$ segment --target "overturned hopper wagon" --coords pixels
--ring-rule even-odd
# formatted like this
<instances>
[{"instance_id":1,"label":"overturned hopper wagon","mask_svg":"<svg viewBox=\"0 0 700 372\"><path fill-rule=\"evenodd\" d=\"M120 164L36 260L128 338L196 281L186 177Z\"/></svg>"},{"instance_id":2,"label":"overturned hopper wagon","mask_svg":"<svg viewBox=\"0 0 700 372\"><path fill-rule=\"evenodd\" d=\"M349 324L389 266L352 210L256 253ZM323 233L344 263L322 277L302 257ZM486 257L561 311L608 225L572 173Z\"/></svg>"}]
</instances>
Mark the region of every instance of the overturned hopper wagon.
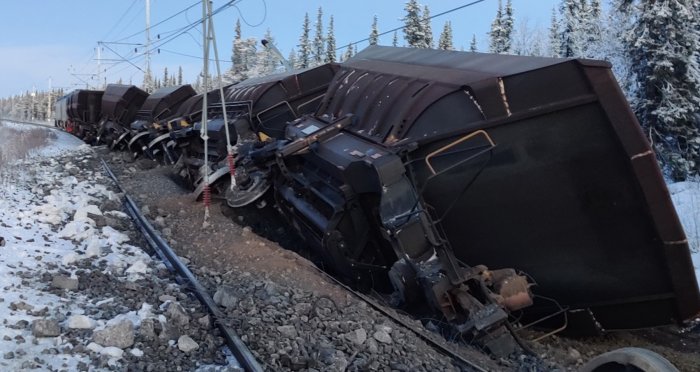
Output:
<instances>
[{"instance_id":1,"label":"overturned hopper wagon","mask_svg":"<svg viewBox=\"0 0 700 372\"><path fill-rule=\"evenodd\" d=\"M228 115L231 144L240 147L264 138L284 138L285 128L288 122L316 111L332 79L338 68L338 64L325 64L317 67L246 80L225 89L225 105L222 106L219 91L211 91L208 97L210 101L208 131L209 162L212 166L214 172L210 178L210 183L214 184L225 179L225 175L229 173L229 167L226 162L227 146L222 107L226 107ZM185 131L188 144L188 156L182 163L195 185L194 198L200 197L204 187L199 169L204 165L204 147L200 137L201 123L197 121L191 130ZM256 195L258 182L245 178L240 184L242 192L253 191L251 195ZM238 205L242 200L230 200L229 204ZM244 203L253 201L243 198ZM201 112L201 102L198 107ZM197 117L201 121L201 114Z\"/></svg>"},{"instance_id":2,"label":"overturned hopper wagon","mask_svg":"<svg viewBox=\"0 0 700 372\"><path fill-rule=\"evenodd\" d=\"M129 134L129 125L134 119L136 114L143 104L148 96L148 93L133 85L114 84L108 84L102 98L102 118L99 125L98 142L102 142L111 146L121 143Z\"/></svg>"},{"instance_id":3,"label":"overturned hopper wagon","mask_svg":"<svg viewBox=\"0 0 700 372\"><path fill-rule=\"evenodd\" d=\"M101 102L103 91L95 90L75 90L60 98L56 103L54 107L55 111L56 125L89 143L95 139L97 131L97 124L100 118L101 112Z\"/></svg>"},{"instance_id":4,"label":"overturned hopper wagon","mask_svg":"<svg viewBox=\"0 0 700 372\"><path fill-rule=\"evenodd\" d=\"M154 155L150 150L149 143L167 131L167 122L176 115L180 106L191 97L197 95L191 85L172 86L158 89L149 95L140 109L137 113L134 120L130 125L131 133L131 137L128 142L128 149L136 156L144 152L153 159Z\"/></svg>"},{"instance_id":5,"label":"overturned hopper wagon","mask_svg":"<svg viewBox=\"0 0 700 372\"><path fill-rule=\"evenodd\" d=\"M531 317L552 313L549 303L531 299L528 288L535 281L534 293L555 300L568 311L568 327L573 330L612 330L654 326L688 319L700 312L700 299L687 243L653 153L612 74L608 62L511 56L374 46L366 49L340 66L316 114L292 122L277 140L239 155L238 166L268 182L280 210L305 240L323 256L327 266L350 283L390 294L394 303L408 307L428 302L461 331L473 333L499 324L503 317L489 307L494 302L509 310L527 307ZM521 271L530 276L530 284L524 281Z\"/></svg>"}]
</instances>

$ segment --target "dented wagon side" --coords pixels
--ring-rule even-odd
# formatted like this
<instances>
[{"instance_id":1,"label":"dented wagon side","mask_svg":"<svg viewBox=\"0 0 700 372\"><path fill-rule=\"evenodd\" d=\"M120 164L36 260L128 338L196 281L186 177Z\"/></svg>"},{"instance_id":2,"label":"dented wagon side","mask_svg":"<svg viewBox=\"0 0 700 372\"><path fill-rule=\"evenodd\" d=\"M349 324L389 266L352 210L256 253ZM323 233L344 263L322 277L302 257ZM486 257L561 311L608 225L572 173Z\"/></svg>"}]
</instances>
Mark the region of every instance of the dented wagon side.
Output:
<instances>
[{"instance_id":1,"label":"dented wagon side","mask_svg":"<svg viewBox=\"0 0 700 372\"><path fill-rule=\"evenodd\" d=\"M316 114L288 124L284 138L238 157L247 173L263 172L272 187L279 209L306 240L323 256L328 266L347 281L388 293L396 304L428 303L466 331L499 324L499 315L485 310L493 300L506 308L522 308L530 305L529 286L535 281L534 293L542 298L552 298L568 310L568 327L575 330L604 330L648 327L691 318L700 311L700 300L687 242L653 153L606 63L602 62L382 47L374 46L345 61L331 83ZM545 315L555 311L536 297L530 315ZM526 272L531 284L524 283L518 272Z\"/></svg>"}]
</instances>

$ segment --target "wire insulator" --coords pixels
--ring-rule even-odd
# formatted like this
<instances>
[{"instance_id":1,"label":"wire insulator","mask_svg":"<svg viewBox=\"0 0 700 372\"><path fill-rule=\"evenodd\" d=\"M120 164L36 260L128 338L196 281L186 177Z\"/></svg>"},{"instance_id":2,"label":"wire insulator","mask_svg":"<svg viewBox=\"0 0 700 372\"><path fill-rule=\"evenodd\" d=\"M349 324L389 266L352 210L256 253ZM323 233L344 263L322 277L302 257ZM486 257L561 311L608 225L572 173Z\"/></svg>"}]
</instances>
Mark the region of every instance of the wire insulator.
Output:
<instances>
[{"instance_id":1,"label":"wire insulator","mask_svg":"<svg viewBox=\"0 0 700 372\"><path fill-rule=\"evenodd\" d=\"M231 176L235 176L235 170L236 172L235 163L233 157L233 156L230 152L227 157L230 174Z\"/></svg>"},{"instance_id":2,"label":"wire insulator","mask_svg":"<svg viewBox=\"0 0 700 372\"><path fill-rule=\"evenodd\" d=\"M207 185L205 185L203 193L203 199L205 207L207 208L210 206L211 202L211 196L210 187L207 183Z\"/></svg>"}]
</instances>

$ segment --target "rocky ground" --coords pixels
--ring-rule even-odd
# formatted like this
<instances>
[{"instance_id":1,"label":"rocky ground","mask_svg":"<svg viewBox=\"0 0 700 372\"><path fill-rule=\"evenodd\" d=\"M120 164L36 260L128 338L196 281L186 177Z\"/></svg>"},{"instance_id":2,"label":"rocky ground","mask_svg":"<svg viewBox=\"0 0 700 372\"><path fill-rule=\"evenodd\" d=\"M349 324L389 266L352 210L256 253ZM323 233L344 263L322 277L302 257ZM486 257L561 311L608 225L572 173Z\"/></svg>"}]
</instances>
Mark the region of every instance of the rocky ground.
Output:
<instances>
[{"instance_id":1,"label":"rocky ground","mask_svg":"<svg viewBox=\"0 0 700 372\"><path fill-rule=\"evenodd\" d=\"M46 159L35 159L0 168L2 184L0 246L0 277L6 277L4 302L0 302L0 315L6 319L0 330L1 369L13 370L36 367L51 370L187 370L220 368L227 360L222 350L223 341L204 310L150 254L119 205L119 194L103 173L97 159L103 156L144 213L210 292L227 316L222 320L239 334L266 370L351 371L456 371L460 368L408 330L378 312L330 280L307 259L253 233L271 221L235 213L215 201L207 229L202 227L204 211L201 203L192 200L167 167L98 148L81 147L76 151ZM471 347L441 341L487 371L574 371L593 356L623 346L647 347L669 358L683 371L700 371L700 339L697 332L667 328L660 330L618 333L596 338L575 339L553 336L530 345L538 356L496 360ZM276 241L293 241L292 232L283 226L264 226ZM427 332L418 320L407 320ZM541 335L535 333L523 335L530 339Z\"/></svg>"},{"instance_id":2,"label":"rocky ground","mask_svg":"<svg viewBox=\"0 0 700 372\"><path fill-rule=\"evenodd\" d=\"M38 369L55 371L120 370L174 371L179 370L236 370L235 366L225 366L230 359L224 354L223 341L202 306L177 283L164 266L141 248L140 238L128 217L123 213L118 194L110 179L105 177L92 149L69 140L59 144L62 134L42 134L43 129L33 133L32 152L25 146L4 146L0 177L3 186L0 190L0 285L4 289L0 301L0 370ZM3 138L13 135L21 136L24 130L2 127Z\"/></svg>"}]
</instances>

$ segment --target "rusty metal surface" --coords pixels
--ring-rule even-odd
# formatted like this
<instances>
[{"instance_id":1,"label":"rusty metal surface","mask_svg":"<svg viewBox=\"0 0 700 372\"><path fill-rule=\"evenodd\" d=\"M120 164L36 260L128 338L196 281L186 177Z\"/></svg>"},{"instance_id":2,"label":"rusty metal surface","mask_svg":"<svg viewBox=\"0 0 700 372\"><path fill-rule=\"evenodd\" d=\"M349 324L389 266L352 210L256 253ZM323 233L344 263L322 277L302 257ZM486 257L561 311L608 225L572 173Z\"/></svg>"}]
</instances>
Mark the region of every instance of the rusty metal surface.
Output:
<instances>
[{"instance_id":1,"label":"rusty metal surface","mask_svg":"<svg viewBox=\"0 0 700 372\"><path fill-rule=\"evenodd\" d=\"M102 99L102 117L107 120L113 121L121 125L127 125L132 122L137 112L141 107L149 94L134 85L108 84Z\"/></svg>"},{"instance_id":2,"label":"rusty metal surface","mask_svg":"<svg viewBox=\"0 0 700 372\"><path fill-rule=\"evenodd\" d=\"M434 210L458 258L470 265L484 264L490 267L514 267L531 275L538 284L535 292L554 298L573 309L582 309L606 329L645 327L686 319L700 312L700 298L685 237L652 151L605 62L540 58L381 47L370 47L345 63L331 83L316 116L338 118L351 113L356 117L347 132L392 151L407 150L404 160L416 188L423 191L424 202ZM477 130L486 130L497 147L425 187L431 174L423 159L430 154ZM435 161L444 170L457 163L460 153L468 154L486 144L475 140L465 142ZM316 150L322 155L325 145Z\"/></svg>"}]
</instances>

